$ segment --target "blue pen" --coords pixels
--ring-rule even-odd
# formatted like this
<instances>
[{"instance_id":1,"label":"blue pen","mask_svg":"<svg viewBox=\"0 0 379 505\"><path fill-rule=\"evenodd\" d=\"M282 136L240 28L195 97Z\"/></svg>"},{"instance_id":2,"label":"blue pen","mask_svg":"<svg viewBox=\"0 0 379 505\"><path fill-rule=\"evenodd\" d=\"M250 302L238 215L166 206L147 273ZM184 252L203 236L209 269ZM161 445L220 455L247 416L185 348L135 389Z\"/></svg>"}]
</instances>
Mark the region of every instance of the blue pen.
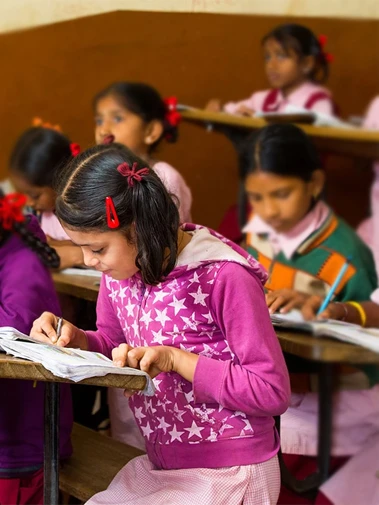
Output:
<instances>
[{"instance_id":1,"label":"blue pen","mask_svg":"<svg viewBox=\"0 0 379 505\"><path fill-rule=\"evenodd\" d=\"M346 261L341 268L335 280L330 289L317 313L317 316L321 314L327 307L331 300L343 277L346 272L351 261L351 257L348 257Z\"/></svg>"}]
</instances>

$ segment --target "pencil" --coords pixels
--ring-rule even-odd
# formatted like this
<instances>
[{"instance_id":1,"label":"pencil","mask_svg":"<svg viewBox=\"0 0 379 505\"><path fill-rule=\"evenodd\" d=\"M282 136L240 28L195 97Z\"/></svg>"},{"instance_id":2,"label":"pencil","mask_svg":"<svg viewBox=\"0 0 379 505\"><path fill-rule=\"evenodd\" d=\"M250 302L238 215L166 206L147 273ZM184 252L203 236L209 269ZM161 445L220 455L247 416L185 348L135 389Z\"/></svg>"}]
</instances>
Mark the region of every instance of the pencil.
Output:
<instances>
[{"instance_id":1,"label":"pencil","mask_svg":"<svg viewBox=\"0 0 379 505\"><path fill-rule=\"evenodd\" d=\"M58 341L61 335L61 331L63 323L63 318L59 316L56 330L56 334L57 340Z\"/></svg>"},{"instance_id":2,"label":"pencil","mask_svg":"<svg viewBox=\"0 0 379 505\"><path fill-rule=\"evenodd\" d=\"M326 296L317 313L317 317L319 315L326 309L339 285L343 277L346 272L351 261L351 260L350 256L342 266L338 274L329 291Z\"/></svg>"}]
</instances>

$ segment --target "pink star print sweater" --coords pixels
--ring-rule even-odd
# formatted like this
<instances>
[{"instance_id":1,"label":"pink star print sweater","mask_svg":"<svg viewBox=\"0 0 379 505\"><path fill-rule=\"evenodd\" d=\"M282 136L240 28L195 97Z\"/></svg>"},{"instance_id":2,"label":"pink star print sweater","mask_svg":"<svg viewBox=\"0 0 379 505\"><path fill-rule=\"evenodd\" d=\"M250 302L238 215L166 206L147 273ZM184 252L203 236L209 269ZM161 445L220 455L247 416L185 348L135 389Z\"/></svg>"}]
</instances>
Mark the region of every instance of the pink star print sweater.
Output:
<instances>
[{"instance_id":1,"label":"pink star print sweater","mask_svg":"<svg viewBox=\"0 0 379 505\"><path fill-rule=\"evenodd\" d=\"M137 394L130 399L130 404L145 440L149 458L159 468L167 469L204 467L213 468L246 465L263 462L273 457L278 451L279 443L272 416L281 414L287 409L290 393L288 374L281 350L271 324L264 297L263 286L267 276L257 262L240 248L206 228L185 224L182 229L192 234L191 242L184 248L173 271L157 286L145 285L139 273L128 279L119 282L103 275L97 306L97 332L87 332L89 348L110 356L112 348L126 342L134 347L162 345L174 346L200 355L192 384L176 373L161 373L154 380L156 392L152 398Z\"/></svg>"}]
</instances>

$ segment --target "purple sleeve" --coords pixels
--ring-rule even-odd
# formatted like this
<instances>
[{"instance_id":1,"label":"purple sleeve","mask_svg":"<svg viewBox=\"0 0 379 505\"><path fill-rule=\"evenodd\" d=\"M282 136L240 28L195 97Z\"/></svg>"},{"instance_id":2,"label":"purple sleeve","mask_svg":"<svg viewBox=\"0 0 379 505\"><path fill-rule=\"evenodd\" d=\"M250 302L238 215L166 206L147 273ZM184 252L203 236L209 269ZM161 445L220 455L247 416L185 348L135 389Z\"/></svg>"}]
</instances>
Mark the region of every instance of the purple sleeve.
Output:
<instances>
[{"instance_id":1,"label":"purple sleeve","mask_svg":"<svg viewBox=\"0 0 379 505\"><path fill-rule=\"evenodd\" d=\"M60 309L58 300L51 277L49 270L45 267L35 253L26 246L17 250L12 250L3 265L3 270L0 274L1 278L0 285L0 326L8 326L13 327L26 334L29 334L33 323L44 311L52 312L57 315L60 315Z\"/></svg>"},{"instance_id":2,"label":"purple sleeve","mask_svg":"<svg viewBox=\"0 0 379 505\"><path fill-rule=\"evenodd\" d=\"M198 360L193 383L196 403L217 403L231 410L239 410L247 414L256 416L279 415L286 411L289 403L290 393L289 376L279 343L272 326L265 301L263 289L258 279L241 266L234 263L228 263L221 268L214 285L210 307L212 316L224 335L234 356L232 360L222 361L202 356Z\"/></svg>"},{"instance_id":3,"label":"purple sleeve","mask_svg":"<svg viewBox=\"0 0 379 505\"><path fill-rule=\"evenodd\" d=\"M126 339L114 310L114 308L111 304L109 294L110 292L106 286L105 275L102 275L96 309L97 315L97 331L86 331L88 346L88 350L99 352L111 358L112 349L118 346L122 343L126 343Z\"/></svg>"}]
</instances>

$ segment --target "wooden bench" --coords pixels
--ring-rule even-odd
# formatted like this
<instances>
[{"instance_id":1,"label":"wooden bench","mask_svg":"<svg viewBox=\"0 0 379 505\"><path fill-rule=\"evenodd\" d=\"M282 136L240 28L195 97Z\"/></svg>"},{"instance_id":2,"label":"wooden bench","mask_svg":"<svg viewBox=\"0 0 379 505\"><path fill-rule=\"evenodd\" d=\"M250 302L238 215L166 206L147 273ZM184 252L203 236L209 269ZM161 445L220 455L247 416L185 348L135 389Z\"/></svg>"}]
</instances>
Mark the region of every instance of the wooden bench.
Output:
<instances>
[{"instance_id":1,"label":"wooden bench","mask_svg":"<svg viewBox=\"0 0 379 505\"><path fill-rule=\"evenodd\" d=\"M102 435L95 431L75 423L74 424L72 435L73 453L72 457L65 462L60 470L60 490L65 493L78 499L84 502L98 492L105 490L119 470L134 457L144 454L144 452L138 449L114 440L108 436Z\"/></svg>"}]
</instances>

